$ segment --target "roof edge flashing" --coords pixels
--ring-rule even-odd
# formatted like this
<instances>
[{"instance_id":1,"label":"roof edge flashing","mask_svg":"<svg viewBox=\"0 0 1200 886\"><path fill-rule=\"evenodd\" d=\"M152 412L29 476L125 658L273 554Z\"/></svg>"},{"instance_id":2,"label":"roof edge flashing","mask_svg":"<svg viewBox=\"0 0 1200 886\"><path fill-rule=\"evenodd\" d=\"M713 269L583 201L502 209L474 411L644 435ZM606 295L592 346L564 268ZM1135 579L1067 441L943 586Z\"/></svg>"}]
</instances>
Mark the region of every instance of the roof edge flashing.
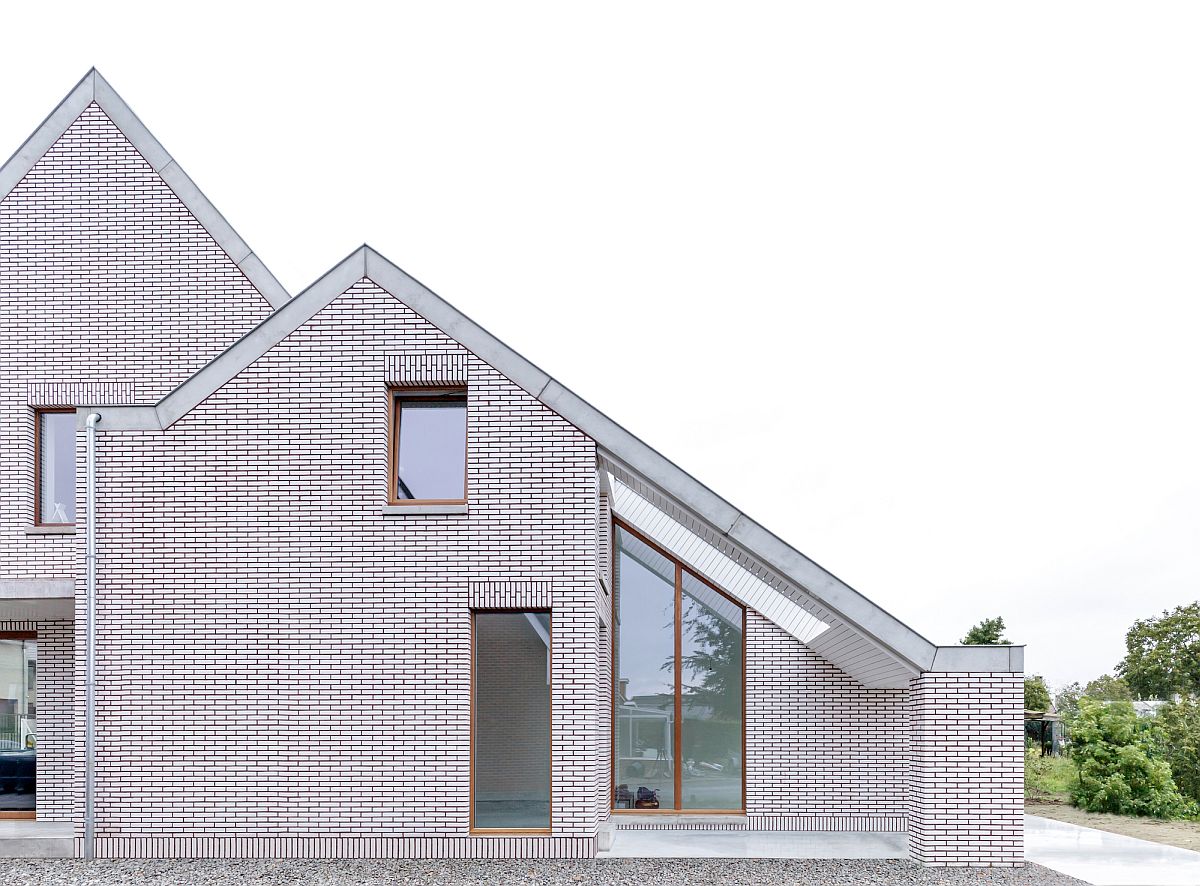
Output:
<instances>
[{"instance_id":1,"label":"roof edge flashing","mask_svg":"<svg viewBox=\"0 0 1200 886\"><path fill-rule=\"evenodd\" d=\"M163 428L169 427L222 387L363 278L363 247L359 247L304 291L271 313L245 335L164 397L155 407Z\"/></svg>"},{"instance_id":2,"label":"roof edge flashing","mask_svg":"<svg viewBox=\"0 0 1200 886\"><path fill-rule=\"evenodd\" d=\"M90 104L95 103L121 132L154 171L170 189L274 310L290 301L289 293L250 248L103 76L93 66L0 169L0 200L6 198L79 117Z\"/></svg>"},{"instance_id":3,"label":"roof edge flashing","mask_svg":"<svg viewBox=\"0 0 1200 886\"><path fill-rule=\"evenodd\" d=\"M925 671L935 673L1023 673L1025 645L954 645L937 647L933 662Z\"/></svg>"}]
</instances>

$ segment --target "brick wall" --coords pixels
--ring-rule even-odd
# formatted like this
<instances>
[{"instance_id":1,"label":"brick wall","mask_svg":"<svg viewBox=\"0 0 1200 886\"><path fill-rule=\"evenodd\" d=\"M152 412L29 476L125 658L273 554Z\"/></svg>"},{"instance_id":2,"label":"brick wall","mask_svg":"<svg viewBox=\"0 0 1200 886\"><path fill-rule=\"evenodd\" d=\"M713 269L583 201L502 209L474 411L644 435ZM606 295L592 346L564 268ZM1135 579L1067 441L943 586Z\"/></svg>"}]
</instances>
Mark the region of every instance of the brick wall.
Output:
<instances>
[{"instance_id":1,"label":"brick wall","mask_svg":"<svg viewBox=\"0 0 1200 886\"><path fill-rule=\"evenodd\" d=\"M902 830L907 794L908 716L906 690L868 690L758 613L748 609L746 617L746 814L776 829Z\"/></svg>"},{"instance_id":2,"label":"brick wall","mask_svg":"<svg viewBox=\"0 0 1200 886\"><path fill-rule=\"evenodd\" d=\"M925 865L1013 866L1023 864L1023 675L1007 673L942 673L922 675L911 683L911 719L912 745L908 803L910 856Z\"/></svg>"},{"instance_id":3,"label":"brick wall","mask_svg":"<svg viewBox=\"0 0 1200 886\"><path fill-rule=\"evenodd\" d=\"M529 853L577 854L591 846L597 818L594 790L598 753L595 448L588 438L367 280L357 284L165 433L101 433L99 446L100 644L98 852L238 852L496 854L505 843L468 836L470 607L479 594L531 593L548 582L553 610L553 837L527 846ZM385 516L388 357L412 353L463 355L468 379L469 514L460 516Z\"/></svg>"},{"instance_id":4,"label":"brick wall","mask_svg":"<svg viewBox=\"0 0 1200 886\"><path fill-rule=\"evenodd\" d=\"M107 402L153 402L224 349L268 313L270 306L103 112L92 104L0 204L0 578L70 577L76 572L74 540L70 535L26 535L33 514L33 405L75 405L85 393Z\"/></svg>"}]
</instances>

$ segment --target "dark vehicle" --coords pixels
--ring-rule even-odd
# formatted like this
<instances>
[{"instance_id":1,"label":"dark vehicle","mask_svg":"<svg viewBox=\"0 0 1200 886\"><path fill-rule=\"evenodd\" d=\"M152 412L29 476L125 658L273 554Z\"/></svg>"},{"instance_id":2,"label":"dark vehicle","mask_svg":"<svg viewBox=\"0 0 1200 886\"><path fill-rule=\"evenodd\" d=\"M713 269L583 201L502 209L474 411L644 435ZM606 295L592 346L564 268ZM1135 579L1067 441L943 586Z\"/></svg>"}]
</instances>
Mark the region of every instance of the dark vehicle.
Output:
<instances>
[{"instance_id":1,"label":"dark vehicle","mask_svg":"<svg viewBox=\"0 0 1200 886\"><path fill-rule=\"evenodd\" d=\"M11 792L34 794L36 790L36 751L32 749L23 749L14 741L0 741L0 793Z\"/></svg>"}]
</instances>

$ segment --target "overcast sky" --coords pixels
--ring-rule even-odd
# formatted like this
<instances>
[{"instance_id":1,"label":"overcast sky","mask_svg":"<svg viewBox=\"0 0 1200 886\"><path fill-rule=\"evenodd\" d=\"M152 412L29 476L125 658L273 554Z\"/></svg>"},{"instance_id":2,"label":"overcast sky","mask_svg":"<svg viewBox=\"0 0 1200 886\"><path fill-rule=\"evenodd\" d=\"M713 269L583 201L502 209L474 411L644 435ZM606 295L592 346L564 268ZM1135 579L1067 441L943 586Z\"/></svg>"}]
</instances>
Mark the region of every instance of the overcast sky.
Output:
<instances>
[{"instance_id":1,"label":"overcast sky","mask_svg":"<svg viewBox=\"0 0 1200 886\"><path fill-rule=\"evenodd\" d=\"M569 3L271 4L136 4L92 3L8 7L0 72L0 155L14 150L88 69L95 64L290 291L297 293L364 240L765 525L937 643L955 642L981 617L1004 615L1010 640L1028 644L1027 669L1059 684L1112 670L1131 621L1200 597L1200 420L1197 415L1200 200L1200 8L1193 3Z\"/></svg>"}]
</instances>

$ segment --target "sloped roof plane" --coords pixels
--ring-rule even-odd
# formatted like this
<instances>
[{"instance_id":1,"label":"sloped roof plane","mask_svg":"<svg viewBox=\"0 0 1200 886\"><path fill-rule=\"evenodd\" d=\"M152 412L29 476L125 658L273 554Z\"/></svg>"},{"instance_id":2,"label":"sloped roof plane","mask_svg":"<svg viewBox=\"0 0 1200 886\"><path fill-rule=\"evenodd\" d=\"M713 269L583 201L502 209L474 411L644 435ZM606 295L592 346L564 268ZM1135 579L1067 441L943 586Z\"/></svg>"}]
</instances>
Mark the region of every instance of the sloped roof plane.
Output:
<instances>
[{"instance_id":1,"label":"sloped roof plane","mask_svg":"<svg viewBox=\"0 0 1200 886\"><path fill-rule=\"evenodd\" d=\"M164 430L176 422L361 279L368 278L592 438L597 444L602 467L743 566L829 626L806 643L817 653L870 688L905 688L911 678L925 671L1019 672L1023 666L1023 647L969 647L935 645L782 540L503 343L366 244L350 254L297 296L277 309L232 346L152 406L94 406L102 412L101 430Z\"/></svg>"},{"instance_id":2,"label":"sloped roof plane","mask_svg":"<svg viewBox=\"0 0 1200 886\"><path fill-rule=\"evenodd\" d=\"M272 306L273 311L243 337L152 406L91 404L79 410L102 409L102 431L160 431L168 428L361 279L368 278L596 441L600 469L610 474L648 506L751 575L760 585L754 593L779 595L778 607L759 599L759 611L776 612L784 628L836 666L869 687L903 688L914 675L927 671L1021 672L1024 647L936 646L765 528L475 323L369 246L359 247L293 299L103 77L92 68L0 170L0 200L7 196L89 105L96 102Z\"/></svg>"}]
</instances>

